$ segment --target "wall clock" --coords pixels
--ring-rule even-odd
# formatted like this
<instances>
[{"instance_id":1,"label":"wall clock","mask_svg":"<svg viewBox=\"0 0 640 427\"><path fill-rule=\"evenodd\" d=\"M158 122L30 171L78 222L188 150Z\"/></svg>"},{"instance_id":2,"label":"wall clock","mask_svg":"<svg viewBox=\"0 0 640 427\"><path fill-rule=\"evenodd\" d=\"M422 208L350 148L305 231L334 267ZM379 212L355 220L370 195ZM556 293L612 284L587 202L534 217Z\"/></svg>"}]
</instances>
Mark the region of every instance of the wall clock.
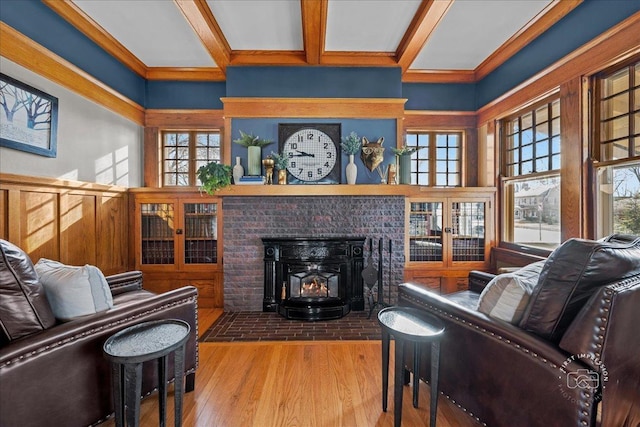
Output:
<instances>
[{"instance_id":1,"label":"wall clock","mask_svg":"<svg viewBox=\"0 0 640 427\"><path fill-rule=\"evenodd\" d=\"M289 158L289 164L287 169L290 176L289 182L293 184L339 184L341 177L341 159L340 146L341 124L279 124L279 144L281 153Z\"/></svg>"}]
</instances>

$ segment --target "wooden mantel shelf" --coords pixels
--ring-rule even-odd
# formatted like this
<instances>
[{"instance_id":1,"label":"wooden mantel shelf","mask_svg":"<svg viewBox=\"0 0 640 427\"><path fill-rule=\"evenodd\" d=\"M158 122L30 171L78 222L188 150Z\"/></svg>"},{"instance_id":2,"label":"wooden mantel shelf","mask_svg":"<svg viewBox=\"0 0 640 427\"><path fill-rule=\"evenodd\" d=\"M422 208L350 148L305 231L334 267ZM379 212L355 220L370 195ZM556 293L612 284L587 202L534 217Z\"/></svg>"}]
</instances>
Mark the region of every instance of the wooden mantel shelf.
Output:
<instances>
[{"instance_id":1,"label":"wooden mantel shelf","mask_svg":"<svg viewBox=\"0 0 640 427\"><path fill-rule=\"evenodd\" d=\"M233 185L215 193L214 197L228 197L263 196L267 197L280 196L371 196L438 197L443 195L454 196L472 196L476 194L496 190L492 187L472 187L444 188L408 185L362 184L353 185L341 184L317 185ZM132 188L128 191L135 193L165 193L169 192L177 194L198 192L198 189L185 187L179 188ZM205 193L201 193L205 197L210 197Z\"/></svg>"},{"instance_id":2,"label":"wooden mantel shelf","mask_svg":"<svg viewBox=\"0 0 640 427\"><path fill-rule=\"evenodd\" d=\"M381 195L403 195L402 187L406 186L375 184L350 185L342 184L334 184L318 185L308 184L296 185L289 184L285 185L234 185L219 192L219 196L330 196Z\"/></svg>"},{"instance_id":3,"label":"wooden mantel shelf","mask_svg":"<svg viewBox=\"0 0 640 427\"><path fill-rule=\"evenodd\" d=\"M100 191L129 192L139 194L147 194L152 197L156 194L165 194L169 193L191 197L195 194L200 194L204 197L225 197L263 196L267 197L288 196L318 196L325 197L348 196L393 196L416 197L439 197L446 196L469 197L496 191L495 187L461 187L449 188L408 185L370 184L358 184L354 185L338 184L317 185L312 184L302 185L232 185L215 193L213 196L208 196L205 192L200 193L197 187L166 187L162 188L142 187L130 188L83 182L0 173L0 189L8 185L35 186L40 187L44 186L81 189L88 191Z\"/></svg>"}]
</instances>

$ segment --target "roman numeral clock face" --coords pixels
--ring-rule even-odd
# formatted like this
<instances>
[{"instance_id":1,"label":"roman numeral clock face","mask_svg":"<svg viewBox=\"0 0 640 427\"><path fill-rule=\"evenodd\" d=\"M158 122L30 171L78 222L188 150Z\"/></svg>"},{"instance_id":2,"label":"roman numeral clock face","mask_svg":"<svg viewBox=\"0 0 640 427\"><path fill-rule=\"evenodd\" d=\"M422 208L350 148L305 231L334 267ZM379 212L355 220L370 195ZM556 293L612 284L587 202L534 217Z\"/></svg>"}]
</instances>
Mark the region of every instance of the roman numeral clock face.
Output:
<instances>
[{"instance_id":1,"label":"roman numeral clock face","mask_svg":"<svg viewBox=\"0 0 640 427\"><path fill-rule=\"evenodd\" d=\"M336 130L334 125L289 125L281 124L279 133L282 144L282 152L289 160L288 171L293 177L290 183L340 183L340 155L338 142L340 135L339 123Z\"/></svg>"}]
</instances>

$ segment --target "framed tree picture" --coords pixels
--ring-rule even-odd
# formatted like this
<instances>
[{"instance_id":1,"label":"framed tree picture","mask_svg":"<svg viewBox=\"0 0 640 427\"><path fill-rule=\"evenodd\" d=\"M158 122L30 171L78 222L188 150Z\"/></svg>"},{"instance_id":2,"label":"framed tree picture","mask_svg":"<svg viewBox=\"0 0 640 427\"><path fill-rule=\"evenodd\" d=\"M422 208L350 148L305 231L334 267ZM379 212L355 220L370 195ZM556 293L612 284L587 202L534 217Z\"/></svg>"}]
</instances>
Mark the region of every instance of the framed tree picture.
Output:
<instances>
[{"instance_id":1,"label":"framed tree picture","mask_svg":"<svg viewBox=\"0 0 640 427\"><path fill-rule=\"evenodd\" d=\"M50 157L56 157L56 141L58 102L57 98L10 77L0 73L0 146L6 147Z\"/></svg>"}]
</instances>

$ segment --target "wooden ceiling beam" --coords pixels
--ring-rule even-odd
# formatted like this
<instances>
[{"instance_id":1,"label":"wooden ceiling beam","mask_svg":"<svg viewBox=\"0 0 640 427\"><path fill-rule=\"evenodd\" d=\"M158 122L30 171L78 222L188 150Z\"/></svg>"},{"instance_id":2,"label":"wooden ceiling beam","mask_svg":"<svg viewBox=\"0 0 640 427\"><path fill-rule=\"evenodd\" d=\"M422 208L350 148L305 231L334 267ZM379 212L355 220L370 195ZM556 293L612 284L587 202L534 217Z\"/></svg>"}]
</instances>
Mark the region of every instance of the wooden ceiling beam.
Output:
<instances>
[{"instance_id":1,"label":"wooden ceiling beam","mask_svg":"<svg viewBox=\"0 0 640 427\"><path fill-rule=\"evenodd\" d=\"M416 58L432 33L446 13L452 4L454 0L423 0L420 5L412 21L404 35L396 51L396 59L398 64L401 68L404 74Z\"/></svg>"},{"instance_id":2,"label":"wooden ceiling beam","mask_svg":"<svg viewBox=\"0 0 640 427\"><path fill-rule=\"evenodd\" d=\"M231 58L231 49L223 33L205 0L174 0L176 4L201 40L204 46L216 63L223 74L226 74L226 67L230 64Z\"/></svg>"},{"instance_id":3,"label":"wooden ceiling beam","mask_svg":"<svg viewBox=\"0 0 640 427\"><path fill-rule=\"evenodd\" d=\"M472 83L476 82L474 70L441 70L437 69L431 70L415 70L409 69L402 75L402 82L409 83Z\"/></svg>"},{"instance_id":4,"label":"wooden ceiling beam","mask_svg":"<svg viewBox=\"0 0 640 427\"><path fill-rule=\"evenodd\" d=\"M324 53L326 30L328 4L328 0L300 0L301 6L303 37L304 50L307 64L316 65L321 62L321 57Z\"/></svg>"},{"instance_id":5,"label":"wooden ceiling beam","mask_svg":"<svg viewBox=\"0 0 640 427\"><path fill-rule=\"evenodd\" d=\"M147 70L147 66L127 49L110 34L70 0L43 0L44 3L64 19L111 55L140 76L145 77Z\"/></svg>"},{"instance_id":6,"label":"wooden ceiling beam","mask_svg":"<svg viewBox=\"0 0 640 427\"><path fill-rule=\"evenodd\" d=\"M219 68L215 67L149 67L145 77L149 80L165 80L188 81L225 81L225 76Z\"/></svg>"},{"instance_id":7,"label":"wooden ceiling beam","mask_svg":"<svg viewBox=\"0 0 640 427\"><path fill-rule=\"evenodd\" d=\"M307 59L304 52L300 51L270 50L238 50L232 52L232 55L230 65L275 65L307 65Z\"/></svg>"},{"instance_id":8,"label":"wooden ceiling beam","mask_svg":"<svg viewBox=\"0 0 640 427\"><path fill-rule=\"evenodd\" d=\"M375 52L353 51L331 51L323 53L321 60L321 65L338 66L351 66L355 67L362 66L373 66L388 67L397 66L397 64L394 52Z\"/></svg>"}]
</instances>

